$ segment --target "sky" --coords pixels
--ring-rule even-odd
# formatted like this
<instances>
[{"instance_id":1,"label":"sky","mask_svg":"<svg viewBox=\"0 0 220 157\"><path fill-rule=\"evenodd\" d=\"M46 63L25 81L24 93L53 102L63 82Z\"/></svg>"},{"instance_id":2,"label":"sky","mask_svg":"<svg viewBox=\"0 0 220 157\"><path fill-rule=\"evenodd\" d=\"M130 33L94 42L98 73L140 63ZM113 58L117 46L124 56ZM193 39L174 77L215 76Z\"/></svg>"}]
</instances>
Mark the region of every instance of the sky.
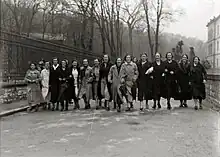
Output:
<instances>
[{"instance_id":1,"label":"sky","mask_svg":"<svg viewBox=\"0 0 220 157\"><path fill-rule=\"evenodd\" d=\"M220 0L169 0L173 8L181 8L183 9L185 13L179 18L177 22L171 24L164 29L165 32L180 34L189 37L195 37L204 41L207 41L207 28L206 26L210 19L216 16L220 15Z\"/></svg>"}]
</instances>

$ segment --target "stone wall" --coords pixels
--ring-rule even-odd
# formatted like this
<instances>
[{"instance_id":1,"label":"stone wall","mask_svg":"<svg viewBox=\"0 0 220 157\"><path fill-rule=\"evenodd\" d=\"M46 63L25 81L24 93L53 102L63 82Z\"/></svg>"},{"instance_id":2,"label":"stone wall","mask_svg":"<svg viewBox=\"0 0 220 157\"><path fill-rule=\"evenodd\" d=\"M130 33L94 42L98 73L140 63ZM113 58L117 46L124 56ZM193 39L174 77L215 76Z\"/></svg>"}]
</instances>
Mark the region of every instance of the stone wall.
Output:
<instances>
[{"instance_id":1,"label":"stone wall","mask_svg":"<svg viewBox=\"0 0 220 157\"><path fill-rule=\"evenodd\" d=\"M208 78L206 86L207 101L211 103L209 104L213 107L215 107L220 108L220 74L216 74L217 73L213 74L208 74Z\"/></svg>"}]
</instances>

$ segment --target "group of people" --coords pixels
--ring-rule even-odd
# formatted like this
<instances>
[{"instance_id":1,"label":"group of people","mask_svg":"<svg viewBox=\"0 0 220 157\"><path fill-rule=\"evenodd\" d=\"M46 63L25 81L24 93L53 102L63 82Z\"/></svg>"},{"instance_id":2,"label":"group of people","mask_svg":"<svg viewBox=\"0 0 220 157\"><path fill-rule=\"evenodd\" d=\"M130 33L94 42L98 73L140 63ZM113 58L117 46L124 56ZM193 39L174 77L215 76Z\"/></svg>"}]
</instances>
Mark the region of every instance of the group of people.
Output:
<instances>
[{"instance_id":1,"label":"group of people","mask_svg":"<svg viewBox=\"0 0 220 157\"><path fill-rule=\"evenodd\" d=\"M200 59L197 56L193 58L193 63L188 62L188 56L184 54L180 62L175 61L171 52L166 53L166 60L162 61L160 52L155 54L155 61L150 62L146 53L141 54L139 62L138 60L130 55L126 55L123 59L118 57L113 65L108 55L104 55L100 62L98 58L94 60L93 66L89 66L89 63L87 59L83 59L83 65L80 67L76 59L71 62L70 66L68 60L59 61L58 58L53 58L51 66L49 62L41 61L37 66L33 63L30 64L30 68L27 72L25 78L28 85L27 88L28 101L30 105L29 110L33 110L33 104L38 107L35 107L36 111L40 104L52 110L68 110L69 103L74 103L74 109L80 109L79 99L83 99L85 104L85 109L91 109L90 100L95 100L96 104L96 109L104 108L109 111L110 109L110 102L113 102L113 108L120 112L122 103L126 105L126 111L131 111L133 108L133 103L137 97L140 103L140 110L149 109L149 101L153 99L153 109L161 108L160 98L165 98L167 101L167 108L169 111L172 107L170 100L173 98L180 101L180 107L187 107L187 100L194 99L195 106L195 110L202 109L202 100L206 98L205 85L207 78L206 71L200 63Z\"/></svg>"}]
</instances>

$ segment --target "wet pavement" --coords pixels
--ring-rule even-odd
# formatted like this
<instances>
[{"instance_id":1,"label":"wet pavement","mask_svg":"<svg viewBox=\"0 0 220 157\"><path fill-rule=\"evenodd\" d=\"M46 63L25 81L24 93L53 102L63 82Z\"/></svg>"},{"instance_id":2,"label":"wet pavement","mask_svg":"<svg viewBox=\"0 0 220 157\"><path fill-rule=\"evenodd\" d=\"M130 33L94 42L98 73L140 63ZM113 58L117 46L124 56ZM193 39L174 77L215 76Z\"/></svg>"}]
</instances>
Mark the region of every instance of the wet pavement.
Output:
<instances>
[{"instance_id":1,"label":"wet pavement","mask_svg":"<svg viewBox=\"0 0 220 157\"><path fill-rule=\"evenodd\" d=\"M104 110L73 111L63 112L42 111L34 113L21 113L1 119L1 143L0 156L3 157L118 157L206 157L220 157L220 114L207 108L197 111L193 110L192 102L189 108L176 108L170 111L166 110L165 101L161 110L152 110L141 112L137 110L127 113L126 112L118 113L114 111L108 112ZM179 103L175 102L176 106L177 107Z\"/></svg>"}]
</instances>

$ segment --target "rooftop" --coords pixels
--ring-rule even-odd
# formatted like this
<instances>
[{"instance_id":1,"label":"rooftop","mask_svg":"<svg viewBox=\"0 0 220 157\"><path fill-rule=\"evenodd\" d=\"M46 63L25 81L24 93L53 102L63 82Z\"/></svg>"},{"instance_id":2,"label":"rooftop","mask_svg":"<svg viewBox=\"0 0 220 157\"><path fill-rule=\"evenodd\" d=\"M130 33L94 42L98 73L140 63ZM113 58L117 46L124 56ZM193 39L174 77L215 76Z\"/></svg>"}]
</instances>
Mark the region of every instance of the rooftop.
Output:
<instances>
[{"instance_id":1,"label":"rooftop","mask_svg":"<svg viewBox=\"0 0 220 157\"><path fill-rule=\"evenodd\" d=\"M219 19L220 19L220 15L219 14L216 18L215 16L211 19L210 20L206 26L208 27L210 25L215 22Z\"/></svg>"}]
</instances>

